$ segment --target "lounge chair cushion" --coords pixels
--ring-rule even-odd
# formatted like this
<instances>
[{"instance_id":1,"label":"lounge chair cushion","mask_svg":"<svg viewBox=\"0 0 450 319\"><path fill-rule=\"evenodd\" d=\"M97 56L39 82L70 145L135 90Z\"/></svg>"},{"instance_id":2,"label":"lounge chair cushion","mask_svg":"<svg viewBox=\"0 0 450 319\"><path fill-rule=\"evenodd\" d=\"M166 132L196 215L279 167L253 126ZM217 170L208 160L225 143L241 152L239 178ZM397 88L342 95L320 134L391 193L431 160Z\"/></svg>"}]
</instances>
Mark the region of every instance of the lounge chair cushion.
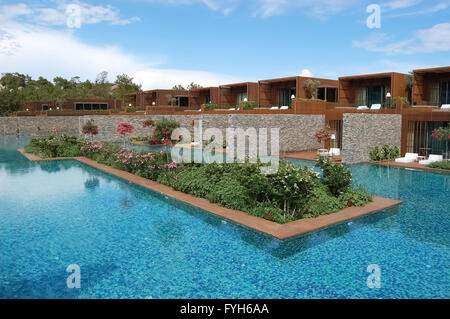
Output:
<instances>
[{"instance_id":1,"label":"lounge chair cushion","mask_svg":"<svg viewBox=\"0 0 450 319\"><path fill-rule=\"evenodd\" d=\"M407 153L406 152L405 157L399 158L396 159L395 162L404 163L411 163L416 161L418 157L418 154L416 153Z\"/></svg>"},{"instance_id":2,"label":"lounge chair cushion","mask_svg":"<svg viewBox=\"0 0 450 319\"><path fill-rule=\"evenodd\" d=\"M381 108L381 104L372 104L371 108L369 109L374 110L380 110Z\"/></svg>"},{"instance_id":3,"label":"lounge chair cushion","mask_svg":"<svg viewBox=\"0 0 450 319\"><path fill-rule=\"evenodd\" d=\"M419 164L426 165L428 165L435 162L442 162L443 160L443 156L441 155L430 155L428 160L425 160L419 161Z\"/></svg>"},{"instance_id":4,"label":"lounge chair cushion","mask_svg":"<svg viewBox=\"0 0 450 319\"><path fill-rule=\"evenodd\" d=\"M368 110L369 108L368 107L364 105L365 106L358 106L357 110Z\"/></svg>"}]
</instances>

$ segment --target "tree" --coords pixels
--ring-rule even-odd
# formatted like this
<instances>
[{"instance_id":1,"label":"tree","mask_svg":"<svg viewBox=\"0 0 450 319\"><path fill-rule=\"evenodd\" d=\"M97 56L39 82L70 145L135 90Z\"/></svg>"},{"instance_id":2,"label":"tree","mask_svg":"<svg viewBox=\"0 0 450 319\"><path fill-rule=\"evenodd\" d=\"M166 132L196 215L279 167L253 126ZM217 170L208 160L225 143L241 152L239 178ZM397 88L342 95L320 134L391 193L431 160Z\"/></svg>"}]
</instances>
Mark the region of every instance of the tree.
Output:
<instances>
[{"instance_id":1,"label":"tree","mask_svg":"<svg viewBox=\"0 0 450 319\"><path fill-rule=\"evenodd\" d=\"M92 92L95 97L101 97L107 99L111 97L111 94L112 84L108 82L107 78L108 76L108 72L104 71L97 75L97 77L92 89Z\"/></svg>"},{"instance_id":2,"label":"tree","mask_svg":"<svg viewBox=\"0 0 450 319\"><path fill-rule=\"evenodd\" d=\"M133 78L125 74L122 74L117 76L116 80L112 89L112 93L114 97L115 98L121 100L123 106L125 103L125 98L127 94L133 93L141 90L141 85L139 85L133 82Z\"/></svg>"},{"instance_id":3,"label":"tree","mask_svg":"<svg viewBox=\"0 0 450 319\"><path fill-rule=\"evenodd\" d=\"M0 115L5 115L9 114L18 110L22 102L22 100L21 96L17 90L4 88L0 90Z\"/></svg>"},{"instance_id":4,"label":"tree","mask_svg":"<svg viewBox=\"0 0 450 319\"><path fill-rule=\"evenodd\" d=\"M190 90L202 88L202 86L193 82L192 82L187 86L187 90Z\"/></svg>"},{"instance_id":5,"label":"tree","mask_svg":"<svg viewBox=\"0 0 450 319\"><path fill-rule=\"evenodd\" d=\"M180 90L185 91L186 89L180 84L174 86L173 85L172 90Z\"/></svg>"},{"instance_id":6,"label":"tree","mask_svg":"<svg viewBox=\"0 0 450 319\"><path fill-rule=\"evenodd\" d=\"M319 80L307 79L304 84L304 88L307 93L309 94L312 99L317 99L318 93L318 89L320 85L320 81Z\"/></svg>"}]
</instances>

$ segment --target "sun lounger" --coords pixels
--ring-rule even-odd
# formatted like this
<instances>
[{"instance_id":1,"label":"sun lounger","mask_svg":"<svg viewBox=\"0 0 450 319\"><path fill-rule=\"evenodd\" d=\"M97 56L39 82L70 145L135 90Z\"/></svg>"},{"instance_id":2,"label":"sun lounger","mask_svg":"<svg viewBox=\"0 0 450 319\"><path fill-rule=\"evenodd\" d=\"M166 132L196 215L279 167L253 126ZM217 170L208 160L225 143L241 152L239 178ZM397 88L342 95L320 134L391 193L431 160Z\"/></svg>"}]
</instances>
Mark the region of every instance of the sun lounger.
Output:
<instances>
[{"instance_id":1,"label":"sun lounger","mask_svg":"<svg viewBox=\"0 0 450 319\"><path fill-rule=\"evenodd\" d=\"M416 161L418 157L418 154L416 153L407 153L406 152L405 157L399 158L396 159L395 162L402 163L412 163Z\"/></svg>"},{"instance_id":2,"label":"sun lounger","mask_svg":"<svg viewBox=\"0 0 450 319\"><path fill-rule=\"evenodd\" d=\"M339 156L341 153L340 149L338 148L331 148L329 154L329 156Z\"/></svg>"},{"instance_id":3,"label":"sun lounger","mask_svg":"<svg viewBox=\"0 0 450 319\"><path fill-rule=\"evenodd\" d=\"M369 108L368 107L364 105L365 106L358 106L357 110L368 110Z\"/></svg>"},{"instance_id":4,"label":"sun lounger","mask_svg":"<svg viewBox=\"0 0 450 319\"><path fill-rule=\"evenodd\" d=\"M271 110L277 110L280 108L276 106L274 106L269 109Z\"/></svg>"},{"instance_id":5,"label":"sun lounger","mask_svg":"<svg viewBox=\"0 0 450 319\"><path fill-rule=\"evenodd\" d=\"M280 110L288 110L289 108L289 106L282 106L281 105Z\"/></svg>"},{"instance_id":6,"label":"sun lounger","mask_svg":"<svg viewBox=\"0 0 450 319\"><path fill-rule=\"evenodd\" d=\"M450 104L445 104L443 105L442 105L441 109L450 110Z\"/></svg>"},{"instance_id":7,"label":"sun lounger","mask_svg":"<svg viewBox=\"0 0 450 319\"><path fill-rule=\"evenodd\" d=\"M423 160L419 161L419 164L426 165L428 165L435 162L442 162L443 160L443 156L441 155L430 155L428 160Z\"/></svg>"},{"instance_id":8,"label":"sun lounger","mask_svg":"<svg viewBox=\"0 0 450 319\"><path fill-rule=\"evenodd\" d=\"M381 108L381 104L372 104L371 108L369 109L372 110L380 110Z\"/></svg>"}]
</instances>

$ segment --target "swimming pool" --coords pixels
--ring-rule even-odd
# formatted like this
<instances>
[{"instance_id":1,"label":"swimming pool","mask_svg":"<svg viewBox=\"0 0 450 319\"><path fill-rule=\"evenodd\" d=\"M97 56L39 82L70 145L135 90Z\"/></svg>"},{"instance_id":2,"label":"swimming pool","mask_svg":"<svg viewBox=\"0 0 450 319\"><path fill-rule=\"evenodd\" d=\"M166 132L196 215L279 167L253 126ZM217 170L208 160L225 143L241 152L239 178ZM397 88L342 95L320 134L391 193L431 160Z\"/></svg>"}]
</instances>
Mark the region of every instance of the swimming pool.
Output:
<instances>
[{"instance_id":1,"label":"swimming pool","mask_svg":"<svg viewBox=\"0 0 450 319\"><path fill-rule=\"evenodd\" d=\"M75 161L31 163L15 150L27 142L28 138L0 137L0 298L448 298L450 284L449 213L450 175L367 165L351 166L356 182L363 184L376 195L404 200L402 206L283 242L223 220L218 217L152 192ZM66 267L75 263L81 267L81 289L68 289ZM381 289L370 289L367 285L367 266L375 263L381 268Z\"/></svg>"}]
</instances>

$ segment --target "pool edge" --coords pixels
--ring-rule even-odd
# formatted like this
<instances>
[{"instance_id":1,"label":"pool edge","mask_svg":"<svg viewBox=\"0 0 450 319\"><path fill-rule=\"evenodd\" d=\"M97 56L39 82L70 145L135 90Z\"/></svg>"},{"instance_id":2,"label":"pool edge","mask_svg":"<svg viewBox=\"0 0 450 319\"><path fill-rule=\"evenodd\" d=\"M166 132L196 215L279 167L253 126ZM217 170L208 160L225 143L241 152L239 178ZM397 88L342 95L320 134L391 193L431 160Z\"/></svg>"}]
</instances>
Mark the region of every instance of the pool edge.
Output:
<instances>
[{"instance_id":1,"label":"pool edge","mask_svg":"<svg viewBox=\"0 0 450 319\"><path fill-rule=\"evenodd\" d=\"M42 159L35 155L26 153L22 148L17 150L31 162L66 160L75 160L153 191L180 201L231 221L251 229L258 231L276 238L282 240L288 239L309 233L363 216L375 213L402 204L402 201L373 196L373 201L363 207L349 207L335 213L327 215L323 215L316 218L309 218L298 220L285 224L280 224L250 215L244 212L230 209L211 203L206 199L200 198L177 191L169 187L133 174L104 165L84 157L77 157L55 158Z\"/></svg>"}]
</instances>

